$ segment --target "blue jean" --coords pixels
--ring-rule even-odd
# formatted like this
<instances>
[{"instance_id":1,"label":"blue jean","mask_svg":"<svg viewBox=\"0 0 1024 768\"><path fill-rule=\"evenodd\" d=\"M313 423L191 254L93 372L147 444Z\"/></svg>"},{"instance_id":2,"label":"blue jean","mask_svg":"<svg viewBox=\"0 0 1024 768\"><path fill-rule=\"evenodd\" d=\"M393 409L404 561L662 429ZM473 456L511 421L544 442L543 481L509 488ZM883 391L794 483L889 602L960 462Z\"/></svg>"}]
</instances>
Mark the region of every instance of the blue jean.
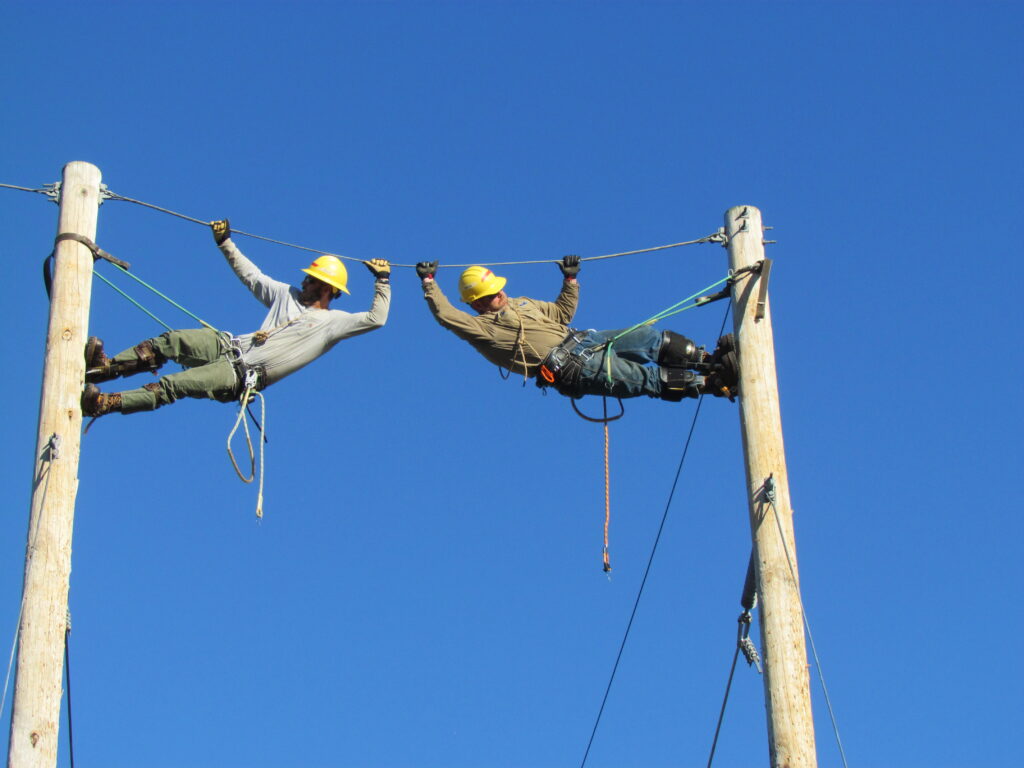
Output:
<instances>
[{"instance_id":1,"label":"blue jean","mask_svg":"<svg viewBox=\"0 0 1024 768\"><path fill-rule=\"evenodd\" d=\"M623 330L586 331L584 339L573 352L586 358L577 383L573 390L561 392L571 396L590 394L625 398L646 395L650 397L660 397L662 390L659 367L646 365L657 362L663 339L663 332L655 327L647 325L635 329L617 339L608 347L600 346L610 341Z\"/></svg>"}]
</instances>

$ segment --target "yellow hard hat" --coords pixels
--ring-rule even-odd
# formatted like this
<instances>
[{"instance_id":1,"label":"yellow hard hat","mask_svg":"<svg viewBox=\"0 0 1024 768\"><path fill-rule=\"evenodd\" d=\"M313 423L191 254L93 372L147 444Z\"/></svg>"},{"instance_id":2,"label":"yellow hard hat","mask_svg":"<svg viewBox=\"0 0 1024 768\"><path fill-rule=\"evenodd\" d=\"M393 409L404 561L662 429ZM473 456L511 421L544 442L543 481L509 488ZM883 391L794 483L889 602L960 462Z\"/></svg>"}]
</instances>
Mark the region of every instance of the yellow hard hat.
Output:
<instances>
[{"instance_id":1,"label":"yellow hard hat","mask_svg":"<svg viewBox=\"0 0 1024 768\"><path fill-rule=\"evenodd\" d=\"M347 294L351 293L347 290L347 271L341 260L331 255L323 255L314 260L310 266L302 271L323 282Z\"/></svg>"},{"instance_id":2,"label":"yellow hard hat","mask_svg":"<svg viewBox=\"0 0 1024 768\"><path fill-rule=\"evenodd\" d=\"M480 266L471 266L461 273L459 284L459 289L462 300L466 303L470 304L480 298L496 294L502 290L507 282L505 278L496 275L487 268Z\"/></svg>"}]
</instances>

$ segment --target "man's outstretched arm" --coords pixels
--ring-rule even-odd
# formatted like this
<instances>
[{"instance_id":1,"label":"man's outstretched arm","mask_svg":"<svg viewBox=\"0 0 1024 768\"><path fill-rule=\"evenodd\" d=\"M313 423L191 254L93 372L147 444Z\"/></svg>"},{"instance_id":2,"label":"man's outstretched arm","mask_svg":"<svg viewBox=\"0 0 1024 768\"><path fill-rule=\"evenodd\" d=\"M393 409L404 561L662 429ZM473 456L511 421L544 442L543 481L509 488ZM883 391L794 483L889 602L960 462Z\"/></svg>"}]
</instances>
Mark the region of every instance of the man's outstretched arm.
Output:
<instances>
[{"instance_id":1,"label":"man's outstretched arm","mask_svg":"<svg viewBox=\"0 0 1024 768\"><path fill-rule=\"evenodd\" d=\"M283 291L287 292L291 288L288 284L272 279L266 275L238 249L231 238L230 222L226 219L211 222L210 226L216 243L227 260L232 269L242 282L263 305L270 307L275 297Z\"/></svg>"},{"instance_id":2,"label":"man's outstretched arm","mask_svg":"<svg viewBox=\"0 0 1024 768\"><path fill-rule=\"evenodd\" d=\"M416 271L422 282L422 287L427 304L438 323L463 339L472 342L489 340L492 336L490 327L475 317L454 307L438 286L434 278L438 265L438 261L424 262L416 264Z\"/></svg>"},{"instance_id":3,"label":"man's outstretched arm","mask_svg":"<svg viewBox=\"0 0 1024 768\"><path fill-rule=\"evenodd\" d=\"M563 275L563 281L561 290L555 302L536 302L548 316L557 322L567 325L571 323L577 309L579 294L579 286L577 278L580 267L580 257L576 255L566 255L558 265Z\"/></svg>"}]
</instances>

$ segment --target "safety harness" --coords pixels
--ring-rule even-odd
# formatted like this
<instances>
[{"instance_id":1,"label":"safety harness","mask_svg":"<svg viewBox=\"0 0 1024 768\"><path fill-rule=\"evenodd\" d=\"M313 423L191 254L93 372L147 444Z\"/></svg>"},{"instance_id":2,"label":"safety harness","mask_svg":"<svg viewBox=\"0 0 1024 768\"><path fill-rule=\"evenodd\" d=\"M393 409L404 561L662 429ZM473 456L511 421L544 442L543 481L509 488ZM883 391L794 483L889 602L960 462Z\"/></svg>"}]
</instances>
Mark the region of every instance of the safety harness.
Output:
<instances>
[{"instance_id":1,"label":"safety harness","mask_svg":"<svg viewBox=\"0 0 1024 768\"><path fill-rule=\"evenodd\" d=\"M536 382L538 387L552 386L561 394L573 397L579 397L578 386L581 373L586 363L597 353L606 347L606 343L590 346L584 345L587 332L571 329L566 338L546 355L540 366Z\"/></svg>"}]
</instances>

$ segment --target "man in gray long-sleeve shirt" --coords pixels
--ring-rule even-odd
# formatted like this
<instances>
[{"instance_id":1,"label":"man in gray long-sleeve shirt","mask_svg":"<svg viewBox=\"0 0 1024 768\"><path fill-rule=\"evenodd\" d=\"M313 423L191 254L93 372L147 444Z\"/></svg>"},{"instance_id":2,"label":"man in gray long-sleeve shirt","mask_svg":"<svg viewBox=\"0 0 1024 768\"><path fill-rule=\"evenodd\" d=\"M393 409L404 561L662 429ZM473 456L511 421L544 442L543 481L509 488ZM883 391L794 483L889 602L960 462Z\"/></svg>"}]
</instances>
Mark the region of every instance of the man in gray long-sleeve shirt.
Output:
<instances>
[{"instance_id":1,"label":"man in gray long-sleeve shirt","mask_svg":"<svg viewBox=\"0 0 1024 768\"><path fill-rule=\"evenodd\" d=\"M87 385L82 400L83 414L93 417L116 411L127 413L156 409L182 397L205 398L226 402L238 399L247 386L262 390L320 357L341 340L382 327L387 320L390 302L390 263L379 258L364 263L376 277L373 304L368 312L352 313L329 309L329 303L343 292L347 294L347 272L338 257L323 255L302 271L308 273L299 289L265 276L233 243L227 220L212 223L215 241L240 280L269 311L258 331L236 337L210 328L175 330L147 340L108 359L99 338L91 337L86 347ZM170 359L186 367L184 371L165 376L138 389L104 394L93 384L143 371L155 371Z\"/></svg>"}]
</instances>

